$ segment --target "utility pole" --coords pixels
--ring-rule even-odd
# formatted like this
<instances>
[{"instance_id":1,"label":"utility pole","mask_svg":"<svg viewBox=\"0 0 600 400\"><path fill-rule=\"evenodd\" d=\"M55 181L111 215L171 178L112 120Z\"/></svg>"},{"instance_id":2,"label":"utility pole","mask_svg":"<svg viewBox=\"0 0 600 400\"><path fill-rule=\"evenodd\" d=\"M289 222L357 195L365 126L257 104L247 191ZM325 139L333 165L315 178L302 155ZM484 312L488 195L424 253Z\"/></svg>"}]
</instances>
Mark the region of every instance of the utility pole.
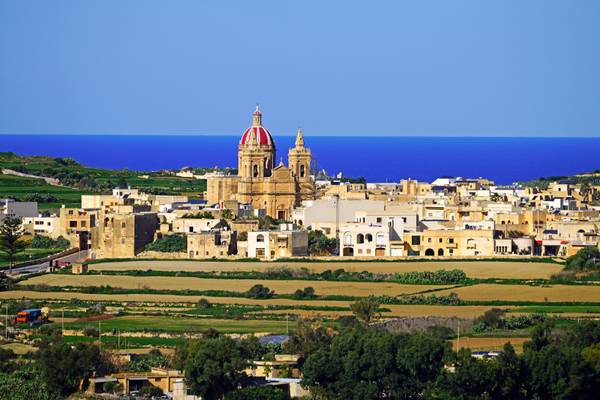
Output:
<instances>
[{"instance_id":1,"label":"utility pole","mask_svg":"<svg viewBox=\"0 0 600 400\"><path fill-rule=\"evenodd\" d=\"M460 319L458 322L458 327L457 331L458 335L457 342L457 353L460 349Z\"/></svg>"},{"instance_id":2,"label":"utility pole","mask_svg":"<svg viewBox=\"0 0 600 400\"><path fill-rule=\"evenodd\" d=\"M62 315L61 324L62 329L61 333L64 337L64 309L60 310L62 311Z\"/></svg>"},{"instance_id":3,"label":"utility pole","mask_svg":"<svg viewBox=\"0 0 600 400\"><path fill-rule=\"evenodd\" d=\"M5 337L8 341L8 304L4 304L6 305L4 306L6 311L5 316Z\"/></svg>"},{"instance_id":4,"label":"utility pole","mask_svg":"<svg viewBox=\"0 0 600 400\"><path fill-rule=\"evenodd\" d=\"M101 332L101 321L98 322L99 326L99 347L100 351L102 349Z\"/></svg>"},{"instance_id":5,"label":"utility pole","mask_svg":"<svg viewBox=\"0 0 600 400\"><path fill-rule=\"evenodd\" d=\"M289 334L289 314L286 314L286 330L288 336Z\"/></svg>"}]
</instances>

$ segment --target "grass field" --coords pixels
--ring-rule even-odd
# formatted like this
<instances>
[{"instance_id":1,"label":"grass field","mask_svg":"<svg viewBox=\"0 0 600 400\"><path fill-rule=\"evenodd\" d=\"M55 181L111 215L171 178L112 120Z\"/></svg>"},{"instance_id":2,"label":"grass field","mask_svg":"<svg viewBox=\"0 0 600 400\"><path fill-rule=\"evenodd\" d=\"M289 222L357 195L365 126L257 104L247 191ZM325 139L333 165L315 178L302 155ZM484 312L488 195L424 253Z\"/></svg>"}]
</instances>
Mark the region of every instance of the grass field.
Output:
<instances>
[{"instance_id":1,"label":"grass field","mask_svg":"<svg viewBox=\"0 0 600 400\"><path fill-rule=\"evenodd\" d=\"M563 266L559 264L517 261L471 261L467 262L453 261L375 262L321 262L296 262L292 263L280 262L230 262L208 261L116 261L89 265L91 269L100 271L105 270L116 270L120 271L133 270L200 271L263 271L267 269L277 267L300 268L304 267L315 272L321 272L327 270L343 269L349 271L361 271L366 270L377 273L387 273L421 271L429 271L459 269L464 271L469 278L546 279L562 270Z\"/></svg>"},{"instance_id":2,"label":"grass field","mask_svg":"<svg viewBox=\"0 0 600 400\"><path fill-rule=\"evenodd\" d=\"M89 194L89 191L82 191L62 186L56 186L48 185L44 180L40 179L28 178L4 174L0 174L0 198L11 196L23 201L24 196L34 193L54 195L60 202L54 203L37 203L40 209L60 208L63 203L68 207L79 207L81 203L80 200L82 194Z\"/></svg>"},{"instance_id":3,"label":"grass field","mask_svg":"<svg viewBox=\"0 0 600 400\"><path fill-rule=\"evenodd\" d=\"M205 279L190 277L168 277L150 276L144 277L107 275L103 276L89 275L50 274L39 276L20 282L24 285L46 284L52 286L77 286L81 287L107 285L130 289L154 289L177 290L219 290L245 292L254 285L261 284L280 294L291 294L296 290L309 286L313 287L318 295L340 295L355 296L411 294L428 290L449 287L443 285L439 286L433 285L406 285L387 282L353 282L278 280L230 279Z\"/></svg>"},{"instance_id":4,"label":"grass field","mask_svg":"<svg viewBox=\"0 0 600 400\"><path fill-rule=\"evenodd\" d=\"M162 316L123 316L101 321L101 329L107 331L113 330L128 331L148 331L182 333L204 332L210 328L216 329L220 332L225 333L251 333L255 332L270 333L285 333L287 329L286 321L270 320L242 320L199 318L171 317ZM65 329L82 329L88 326L98 327L98 322L70 322L65 324ZM293 327L294 323L289 326Z\"/></svg>"},{"instance_id":5,"label":"grass field","mask_svg":"<svg viewBox=\"0 0 600 400\"><path fill-rule=\"evenodd\" d=\"M572 285L552 285L545 287L539 286L517 285L479 284L480 285L467 286L450 290L443 290L435 293L439 295L446 295L452 292L457 293L462 300L487 301L501 300L508 301L563 302L600 302L600 286Z\"/></svg>"}]
</instances>

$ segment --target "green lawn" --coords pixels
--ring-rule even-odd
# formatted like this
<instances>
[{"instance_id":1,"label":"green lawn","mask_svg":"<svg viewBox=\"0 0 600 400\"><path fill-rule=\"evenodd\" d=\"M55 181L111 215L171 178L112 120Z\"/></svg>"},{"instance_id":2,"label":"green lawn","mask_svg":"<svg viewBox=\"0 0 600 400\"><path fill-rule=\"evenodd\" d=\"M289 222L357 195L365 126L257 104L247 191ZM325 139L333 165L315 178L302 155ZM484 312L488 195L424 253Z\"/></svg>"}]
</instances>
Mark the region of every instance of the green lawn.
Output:
<instances>
[{"instance_id":1,"label":"green lawn","mask_svg":"<svg viewBox=\"0 0 600 400\"><path fill-rule=\"evenodd\" d=\"M176 333L193 332L202 332L212 328L224 333L255 333L259 332L278 333L286 333L286 321L270 320L241 320L227 319L195 318L160 316L123 316L101 321L101 329L106 332L114 330L127 331L170 332ZM65 324L65 329L82 329L88 326L98 327L98 322L69 322ZM290 322L290 330L295 324Z\"/></svg>"},{"instance_id":2,"label":"green lawn","mask_svg":"<svg viewBox=\"0 0 600 400\"><path fill-rule=\"evenodd\" d=\"M517 312L530 313L600 313L600 305L537 305L533 306L520 307L511 311Z\"/></svg>"}]
</instances>

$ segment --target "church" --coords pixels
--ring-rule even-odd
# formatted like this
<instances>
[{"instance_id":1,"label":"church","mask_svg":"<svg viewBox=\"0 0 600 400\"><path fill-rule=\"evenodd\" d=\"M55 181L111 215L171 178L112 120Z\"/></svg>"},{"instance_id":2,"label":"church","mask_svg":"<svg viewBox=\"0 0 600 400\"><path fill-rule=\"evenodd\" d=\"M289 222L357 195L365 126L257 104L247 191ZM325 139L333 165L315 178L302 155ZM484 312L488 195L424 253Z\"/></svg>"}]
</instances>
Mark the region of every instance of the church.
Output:
<instances>
[{"instance_id":1,"label":"church","mask_svg":"<svg viewBox=\"0 0 600 400\"><path fill-rule=\"evenodd\" d=\"M302 130L298 129L294 147L288 150L288 167L284 165L282 160L276 165L276 147L272 136L262 123L262 114L257 106L252 116L252 125L244 131L238 146L238 175L223 175L215 174L207 177L207 198L209 205L234 200L241 204L251 204L254 210L264 209L266 214L276 219L287 220L291 215L293 208L300 205L303 200L314 199L315 189L313 179L311 175L311 150L305 147Z\"/></svg>"}]
</instances>

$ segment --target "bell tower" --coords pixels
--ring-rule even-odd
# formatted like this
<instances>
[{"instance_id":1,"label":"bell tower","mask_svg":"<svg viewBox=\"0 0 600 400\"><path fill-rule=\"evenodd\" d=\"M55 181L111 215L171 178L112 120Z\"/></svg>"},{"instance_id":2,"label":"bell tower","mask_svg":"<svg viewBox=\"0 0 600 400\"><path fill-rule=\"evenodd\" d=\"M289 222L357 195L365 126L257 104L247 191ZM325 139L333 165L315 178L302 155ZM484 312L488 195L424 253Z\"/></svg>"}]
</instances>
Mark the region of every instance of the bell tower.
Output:
<instances>
[{"instance_id":1,"label":"bell tower","mask_svg":"<svg viewBox=\"0 0 600 400\"><path fill-rule=\"evenodd\" d=\"M294 147L289 150L288 157L289 168L296 187L296 205L300 204L302 200L313 198L314 192L314 185L311 173L311 150L305 147L303 134L301 128L298 128L297 134Z\"/></svg>"}]
</instances>

